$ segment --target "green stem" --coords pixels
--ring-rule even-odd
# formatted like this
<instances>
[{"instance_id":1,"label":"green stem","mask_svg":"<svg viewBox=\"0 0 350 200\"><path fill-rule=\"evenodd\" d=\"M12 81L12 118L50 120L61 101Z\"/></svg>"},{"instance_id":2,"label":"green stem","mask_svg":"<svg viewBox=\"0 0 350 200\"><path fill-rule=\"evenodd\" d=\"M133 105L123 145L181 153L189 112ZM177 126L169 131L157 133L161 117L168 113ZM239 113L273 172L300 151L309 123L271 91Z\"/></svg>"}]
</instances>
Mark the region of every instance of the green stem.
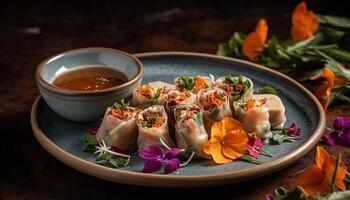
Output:
<instances>
[{"instance_id":1,"label":"green stem","mask_svg":"<svg viewBox=\"0 0 350 200\"><path fill-rule=\"evenodd\" d=\"M263 148L262 147L261 152L262 154L270 157L273 157L273 155L269 152Z\"/></svg>"},{"instance_id":2,"label":"green stem","mask_svg":"<svg viewBox=\"0 0 350 200\"><path fill-rule=\"evenodd\" d=\"M244 155L240 157L240 160L249 162L255 164L263 164L264 162L253 157L248 155Z\"/></svg>"},{"instance_id":3,"label":"green stem","mask_svg":"<svg viewBox=\"0 0 350 200\"><path fill-rule=\"evenodd\" d=\"M332 177L331 192L332 194L335 190L335 182L337 174L340 164L342 154L340 153L337 159L337 164L334 170Z\"/></svg>"},{"instance_id":4,"label":"green stem","mask_svg":"<svg viewBox=\"0 0 350 200\"><path fill-rule=\"evenodd\" d=\"M325 127L325 129L326 131L331 133L332 131L333 133L334 129L327 127Z\"/></svg>"},{"instance_id":5,"label":"green stem","mask_svg":"<svg viewBox=\"0 0 350 200\"><path fill-rule=\"evenodd\" d=\"M313 45L308 47L308 48L313 49L320 49L320 50L324 49L339 48L337 44L331 44L327 45Z\"/></svg>"}]
</instances>

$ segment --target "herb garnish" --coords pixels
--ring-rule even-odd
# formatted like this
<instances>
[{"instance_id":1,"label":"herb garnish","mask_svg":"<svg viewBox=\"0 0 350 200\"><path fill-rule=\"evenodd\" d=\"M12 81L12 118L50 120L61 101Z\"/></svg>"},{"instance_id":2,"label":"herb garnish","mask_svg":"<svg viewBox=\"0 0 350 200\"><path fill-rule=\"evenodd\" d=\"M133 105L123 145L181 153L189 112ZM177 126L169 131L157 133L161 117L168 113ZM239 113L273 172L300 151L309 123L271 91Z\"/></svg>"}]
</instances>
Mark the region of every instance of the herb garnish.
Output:
<instances>
[{"instance_id":1,"label":"herb garnish","mask_svg":"<svg viewBox=\"0 0 350 200\"><path fill-rule=\"evenodd\" d=\"M251 86L251 85L250 81L246 80L244 80L243 76L239 75L237 79L234 79L231 75L227 75L226 77L225 75L225 81L224 79L223 83L228 84L232 87L232 91L230 91L230 96L231 96L233 101L239 100L243 95L244 96Z\"/></svg>"},{"instance_id":2,"label":"herb garnish","mask_svg":"<svg viewBox=\"0 0 350 200\"><path fill-rule=\"evenodd\" d=\"M158 104L157 103L159 98L161 94L162 89L161 88L157 88L156 92L154 96L154 97L151 98L150 101L152 105Z\"/></svg>"},{"instance_id":3,"label":"herb garnish","mask_svg":"<svg viewBox=\"0 0 350 200\"><path fill-rule=\"evenodd\" d=\"M118 103L119 102L114 103L111 107L113 108L111 109L116 109L127 110L128 108L127 104L123 101L125 100L123 99Z\"/></svg>"},{"instance_id":4,"label":"herb garnish","mask_svg":"<svg viewBox=\"0 0 350 200\"><path fill-rule=\"evenodd\" d=\"M178 81L181 83L178 85L180 88L181 89L185 89L189 91L192 91L194 89L195 83L194 78L189 76L182 76L178 78Z\"/></svg>"}]
</instances>

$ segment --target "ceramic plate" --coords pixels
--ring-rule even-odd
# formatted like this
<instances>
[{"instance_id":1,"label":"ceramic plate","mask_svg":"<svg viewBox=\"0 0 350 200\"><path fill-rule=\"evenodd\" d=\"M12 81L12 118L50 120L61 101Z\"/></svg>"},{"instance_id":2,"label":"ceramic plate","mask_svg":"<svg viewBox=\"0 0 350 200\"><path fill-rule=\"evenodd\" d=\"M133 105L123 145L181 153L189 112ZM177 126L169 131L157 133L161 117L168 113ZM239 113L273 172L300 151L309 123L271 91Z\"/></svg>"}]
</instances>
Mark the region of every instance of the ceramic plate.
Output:
<instances>
[{"instance_id":1,"label":"ceramic plate","mask_svg":"<svg viewBox=\"0 0 350 200\"><path fill-rule=\"evenodd\" d=\"M179 52L158 52L137 54L144 65L144 72L143 83L159 80L172 83L175 77L182 75L204 75L213 74L216 78L228 74L236 75L241 74L251 78L256 88L266 85L271 85L276 89L286 108L287 125L294 119L302 129L302 139L292 143L285 143L281 145L266 145L266 149L273 154L274 158L260 157L266 162L260 165L256 165L245 162L239 161L223 165L213 165L209 160L194 160L187 167L181 168L172 174L146 174L141 172L143 167L143 160L135 155L127 167L118 169L110 168L94 162L96 154L82 152L83 142L83 136L86 132L87 128L95 126L97 122L93 123L79 123L66 120L59 116L39 97L33 105L31 116L32 128L37 139L48 152L64 163L82 172L107 180L129 184L166 187L192 187L209 186L244 181L275 172L291 164L301 158L315 146L320 138L325 125L325 116L320 105L314 96L302 86L288 77L270 69L245 61L206 54Z\"/></svg>"}]
</instances>

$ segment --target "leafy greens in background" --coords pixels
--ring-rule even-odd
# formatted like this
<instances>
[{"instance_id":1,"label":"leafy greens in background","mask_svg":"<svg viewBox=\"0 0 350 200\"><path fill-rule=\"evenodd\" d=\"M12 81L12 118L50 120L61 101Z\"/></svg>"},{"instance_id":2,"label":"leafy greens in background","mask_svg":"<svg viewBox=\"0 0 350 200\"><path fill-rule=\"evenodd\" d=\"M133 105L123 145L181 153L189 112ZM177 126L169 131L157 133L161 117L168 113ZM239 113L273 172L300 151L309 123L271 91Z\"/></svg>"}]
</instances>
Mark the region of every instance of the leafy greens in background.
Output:
<instances>
[{"instance_id":1,"label":"leafy greens in background","mask_svg":"<svg viewBox=\"0 0 350 200\"><path fill-rule=\"evenodd\" d=\"M321 84L321 80L314 78L320 75L325 67L329 68L333 72L335 76L334 84L332 88L328 103L328 106L338 100L346 101L350 102L350 18L326 15L317 15L319 26L317 32L310 38L293 43L292 39L280 40L275 36L271 36L264 45L263 51L258 53L257 59L253 61L279 71L288 75L307 86L312 92ZM242 48L246 35L239 32L234 32L229 41L219 44L217 51L217 55L239 58L249 60L243 53Z\"/></svg>"}]
</instances>

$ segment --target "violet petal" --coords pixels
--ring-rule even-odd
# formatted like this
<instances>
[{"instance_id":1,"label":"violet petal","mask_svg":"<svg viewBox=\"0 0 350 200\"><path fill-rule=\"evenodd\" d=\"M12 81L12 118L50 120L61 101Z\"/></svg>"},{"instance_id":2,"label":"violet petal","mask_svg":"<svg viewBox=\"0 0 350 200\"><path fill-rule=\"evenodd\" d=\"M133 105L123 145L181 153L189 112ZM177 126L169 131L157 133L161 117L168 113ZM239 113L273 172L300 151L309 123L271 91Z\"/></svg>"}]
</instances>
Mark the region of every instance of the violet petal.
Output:
<instances>
[{"instance_id":1,"label":"violet petal","mask_svg":"<svg viewBox=\"0 0 350 200\"><path fill-rule=\"evenodd\" d=\"M164 172L167 173L171 173L177 170L180 166L180 162L177 158L173 158L169 160L166 160L165 163L165 167Z\"/></svg>"},{"instance_id":2,"label":"violet petal","mask_svg":"<svg viewBox=\"0 0 350 200\"><path fill-rule=\"evenodd\" d=\"M350 129L350 120L345 117L336 117L333 123L333 128L336 130L346 129Z\"/></svg>"},{"instance_id":3,"label":"violet petal","mask_svg":"<svg viewBox=\"0 0 350 200\"><path fill-rule=\"evenodd\" d=\"M272 194L267 194L265 198L267 200L275 200L274 196L270 195Z\"/></svg>"},{"instance_id":4,"label":"violet petal","mask_svg":"<svg viewBox=\"0 0 350 200\"><path fill-rule=\"evenodd\" d=\"M343 146L350 147L350 130L348 130L341 133L338 133L338 140L340 141L338 141L341 146Z\"/></svg>"},{"instance_id":5,"label":"violet petal","mask_svg":"<svg viewBox=\"0 0 350 200\"><path fill-rule=\"evenodd\" d=\"M327 144L331 146L333 146L337 145L337 137L336 133L331 133L333 134L325 134L322 136L322 140Z\"/></svg>"},{"instance_id":6,"label":"violet petal","mask_svg":"<svg viewBox=\"0 0 350 200\"><path fill-rule=\"evenodd\" d=\"M263 143L261 139L262 138L256 138L254 141L254 147L258 149L261 149L263 147Z\"/></svg>"},{"instance_id":7,"label":"violet petal","mask_svg":"<svg viewBox=\"0 0 350 200\"><path fill-rule=\"evenodd\" d=\"M255 149L253 148L255 147L249 146L248 145L247 150L250 156L252 156L256 158L258 158L260 154L260 152Z\"/></svg>"},{"instance_id":8,"label":"violet petal","mask_svg":"<svg viewBox=\"0 0 350 200\"><path fill-rule=\"evenodd\" d=\"M145 148L140 152L139 153L138 155L143 158L146 159L151 159L162 158L164 157L164 153L160 147L155 145L151 145L153 146L149 146Z\"/></svg>"},{"instance_id":9,"label":"violet petal","mask_svg":"<svg viewBox=\"0 0 350 200\"><path fill-rule=\"evenodd\" d=\"M176 148L171 148L171 150L166 151L165 154L165 159L169 159L167 160L174 158L181 152L180 149Z\"/></svg>"},{"instance_id":10,"label":"violet petal","mask_svg":"<svg viewBox=\"0 0 350 200\"><path fill-rule=\"evenodd\" d=\"M158 159L146 159L145 162L143 170L144 173L150 173L158 171L160 168L161 170L162 165L162 161L161 161Z\"/></svg>"}]
</instances>

